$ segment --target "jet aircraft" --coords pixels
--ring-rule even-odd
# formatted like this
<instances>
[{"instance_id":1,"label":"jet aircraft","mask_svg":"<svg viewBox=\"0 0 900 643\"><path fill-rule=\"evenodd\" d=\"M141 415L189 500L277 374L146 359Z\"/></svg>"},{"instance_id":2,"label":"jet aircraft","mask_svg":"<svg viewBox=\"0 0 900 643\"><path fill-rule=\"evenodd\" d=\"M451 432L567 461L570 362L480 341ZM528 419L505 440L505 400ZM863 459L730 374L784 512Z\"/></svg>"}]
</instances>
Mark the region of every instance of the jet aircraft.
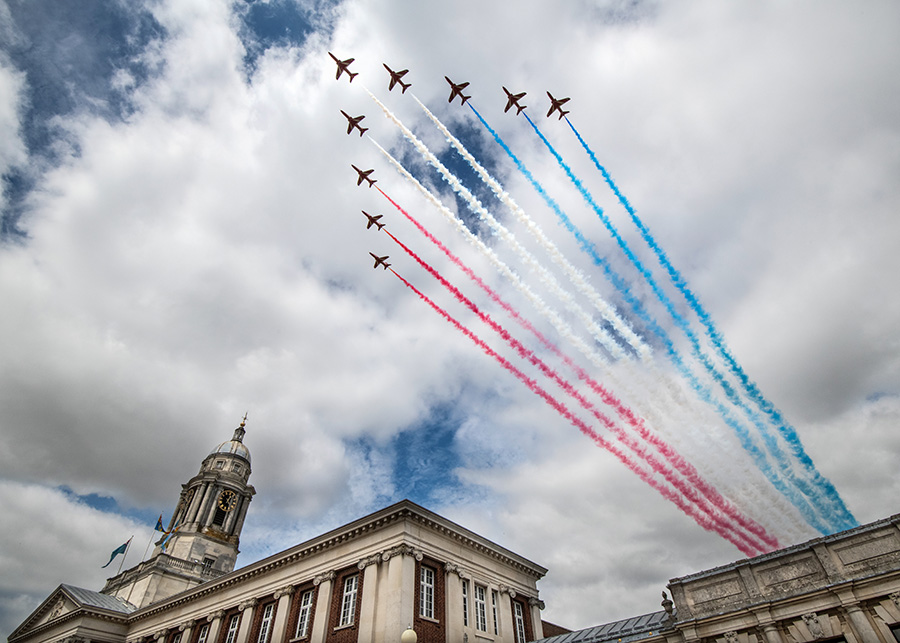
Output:
<instances>
[{"instance_id":1,"label":"jet aircraft","mask_svg":"<svg viewBox=\"0 0 900 643\"><path fill-rule=\"evenodd\" d=\"M551 106L547 114L548 118L555 110L559 112L559 119L561 120L570 111L565 111L561 108L563 104L571 99L568 97L559 99L555 99L548 90L547 94L551 101Z\"/></svg>"},{"instance_id":2,"label":"jet aircraft","mask_svg":"<svg viewBox=\"0 0 900 643\"><path fill-rule=\"evenodd\" d=\"M373 216L364 211L361 212L368 218L368 222L366 228L367 229L371 228L374 224L377 228L377 230L381 230L386 225L378 221L384 216L382 215L377 215Z\"/></svg>"},{"instance_id":3,"label":"jet aircraft","mask_svg":"<svg viewBox=\"0 0 900 643\"><path fill-rule=\"evenodd\" d=\"M401 79L404 75L408 73L408 69L397 72L390 69L384 62L383 65L390 75L390 82L388 91L391 91L398 82L402 88L401 93L404 93L411 85L411 83L403 83Z\"/></svg>"},{"instance_id":4,"label":"jet aircraft","mask_svg":"<svg viewBox=\"0 0 900 643\"><path fill-rule=\"evenodd\" d=\"M328 52L329 56L334 60L337 65L336 80L340 78L342 72L345 73L349 76L349 82L352 82L353 78L359 74L355 73L349 71L349 64L353 62L354 58L347 59L342 61L337 58L332 52Z\"/></svg>"},{"instance_id":5,"label":"jet aircraft","mask_svg":"<svg viewBox=\"0 0 900 643\"><path fill-rule=\"evenodd\" d=\"M461 99L463 105L472 96L467 96L463 95L462 90L468 86L470 82L465 82L460 84L456 84L451 81L446 75L445 79L451 86L451 91L450 95L448 99L448 103L452 103L453 98L458 95Z\"/></svg>"},{"instance_id":6,"label":"jet aircraft","mask_svg":"<svg viewBox=\"0 0 900 643\"><path fill-rule=\"evenodd\" d=\"M377 269L380 264L383 268L385 270L391 265L385 261L390 257L388 255L379 257L375 255L371 252L369 253L375 260L374 264L373 269Z\"/></svg>"},{"instance_id":7,"label":"jet aircraft","mask_svg":"<svg viewBox=\"0 0 900 643\"><path fill-rule=\"evenodd\" d=\"M358 129L360 133L360 137L362 137L363 133L367 131L368 128L364 128L359 125L360 121L366 117L362 115L356 117L352 117L342 110L340 110L343 115L347 118L348 122L347 134L349 135L352 131L354 127Z\"/></svg>"},{"instance_id":8,"label":"jet aircraft","mask_svg":"<svg viewBox=\"0 0 900 643\"><path fill-rule=\"evenodd\" d=\"M364 180L368 181L368 187L372 187L373 184L378 180L369 178L369 176L375 169L371 169L364 171L355 166L356 165L351 164L351 166L359 175L357 186L361 185Z\"/></svg>"},{"instance_id":9,"label":"jet aircraft","mask_svg":"<svg viewBox=\"0 0 900 643\"><path fill-rule=\"evenodd\" d=\"M506 113L511 107L515 106L517 109L517 115L521 113L527 106L523 105L520 105L518 101L522 99L526 94L526 92L522 92L517 94L512 94L505 86L501 88L506 93L508 101L503 113Z\"/></svg>"}]
</instances>

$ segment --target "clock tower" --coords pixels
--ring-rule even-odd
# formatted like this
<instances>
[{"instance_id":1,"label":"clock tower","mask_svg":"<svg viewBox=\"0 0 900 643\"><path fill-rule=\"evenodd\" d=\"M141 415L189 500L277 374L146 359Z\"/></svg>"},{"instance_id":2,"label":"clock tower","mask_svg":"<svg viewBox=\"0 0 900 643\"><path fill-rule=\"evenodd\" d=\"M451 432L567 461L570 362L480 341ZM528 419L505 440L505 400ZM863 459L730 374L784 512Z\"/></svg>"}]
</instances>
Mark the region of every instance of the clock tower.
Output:
<instances>
[{"instance_id":1,"label":"clock tower","mask_svg":"<svg viewBox=\"0 0 900 643\"><path fill-rule=\"evenodd\" d=\"M250 450L243 444L246 422L246 414L230 440L220 443L205 457L197 474L182 486L181 493L167 530L157 541L150 558L108 580L102 593L119 597L139 607L157 601L221 575L233 571L239 551L239 538L249 505L256 490L247 482L251 472Z\"/></svg>"}]
</instances>

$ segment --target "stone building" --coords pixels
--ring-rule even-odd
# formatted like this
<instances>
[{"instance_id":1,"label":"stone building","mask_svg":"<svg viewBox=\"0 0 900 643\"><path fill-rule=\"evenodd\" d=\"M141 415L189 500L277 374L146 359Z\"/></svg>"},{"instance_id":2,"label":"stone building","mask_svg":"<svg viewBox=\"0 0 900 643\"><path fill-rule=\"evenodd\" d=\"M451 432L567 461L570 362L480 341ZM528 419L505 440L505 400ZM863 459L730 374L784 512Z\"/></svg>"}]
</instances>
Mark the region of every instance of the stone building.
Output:
<instances>
[{"instance_id":1,"label":"stone building","mask_svg":"<svg viewBox=\"0 0 900 643\"><path fill-rule=\"evenodd\" d=\"M649 643L804 643L816 641L859 643L893 643L900 639L900 514L886 519L760 556L672 580L668 584L671 600L664 595L664 610L546 639L545 643L588 643L645 641Z\"/></svg>"},{"instance_id":2,"label":"stone building","mask_svg":"<svg viewBox=\"0 0 900 643\"><path fill-rule=\"evenodd\" d=\"M174 530L168 540L160 539L150 559L109 579L101 592L61 584L9 637L9 643L339 643L397 641L411 627L423 643L465 642L523 643L543 637L537 582L548 570L410 501L403 501L234 572L241 528L254 490L249 484L251 454L243 443L243 422L231 440L218 445L203 461L199 474L184 484L169 529Z\"/></svg>"},{"instance_id":3,"label":"stone building","mask_svg":"<svg viewBox=\"0 0 900 643\"><path fill-rule=\"evenodd\" d=\"M537 582L548 570L412 502L404 501L235 571L240 534L254 490L249 484L251 460L242 423L229 441L221 443L203 460L199 473L183 485L167 536L158 542L151 558L109 579L101 592L61 584L9 637L9 643L375 643L409 641L412 629L422 643L525 643L543 638L544 643L806 643L810 642L889 643L900 640L900 515L760 556L672 580L663 594L662 610L574 632L542 622Z\"/></svg>"}]
</instances>

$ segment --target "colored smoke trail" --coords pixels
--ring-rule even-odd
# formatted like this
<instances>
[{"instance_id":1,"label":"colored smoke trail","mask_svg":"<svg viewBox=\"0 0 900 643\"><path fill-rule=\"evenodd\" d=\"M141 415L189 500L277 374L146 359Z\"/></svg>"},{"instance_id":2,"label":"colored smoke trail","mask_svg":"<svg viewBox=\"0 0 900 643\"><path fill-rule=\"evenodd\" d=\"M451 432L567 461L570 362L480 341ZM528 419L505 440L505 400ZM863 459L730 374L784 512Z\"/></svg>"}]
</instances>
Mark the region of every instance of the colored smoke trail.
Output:
<instances>
[{"instance_id":1,"label":"colored smoke trail","mask_svg":"<svg viewBox=\"0 0 900 643\"><path fill-rule=\"evenodd\" d=\"M757 553L729 531L705 515L698 513L684 501L683 497L654 478L653 474L642 468L627 455L594 431L564 405L509 361L490 348L487 344L390 267L391 272L435 311L471 340L487 355L493 358L509 372L526 385L529 390L537 395L567 420L597 444L611 453L629 469L655 490L693 519L704 529L713 532L730 541L745 555L753 556Z\"/></svg>"},{"instance_id":2,"label":"colored smoke trail","mask_svg":"<svg viewBox=\"0 0 900 643\"><path fill-rule=\"evenodd\" d=\"M843 502L833 484L819 472L806 452L798 435L795 430L748 376L733 355L711 317L654 237L615 183L606 168L600 164L594 152L567 117L567 122L581 145L629 215L644 240L668 275L672 284L681 292L691 309L697 316L713 346L741 385L748 396L771 420L790 448L792 455L800 461L815 484L825 488L847 528L856 527L858 523Z\"/></svg>"},{"instance_id":3,"label":"colored smoke trail","mask_svg":"<svg viewBox=\"0 0 900 643\"><path fill-rule=\"evenodd\" d=\"M793 485L814 502L814 507L819 510L823 518L837 520L830 528L837 530L849 528L855 524L855 519L850 518L854 524L848 523L845 508L838 495L820 484L821 475L814 476L813 482L797 476L791 463L779 444L777 437L770 432L767 424L740 397L703 350L697 337L684 317L677 312L671 300L663 291L651 273L634 253L603 210L596 203L588 190L572 171L552 145L526 113L526 119L587 203L591 207L635 268L644 278L656 296L688 339L691 346L691 352L700 362L712 378L719 384L729 401L743 412L756 427L768 450L774 457L783 474ZM782 435L794 450L803 448L799 441L790 441Z\"/></svg>"},{"instance_id":4,"label":"colored smoke trail","mask_svg":"<svg viewBox=\"0 0 900 643\"><path fill-rule=\"evenodd\" d=\"M778 542L766 534L763 528L742 515L713 488L669 445L650 433L639 419L618 401L607 397L604 401L626 420L629 427L647 444L641 444L625 433L562 377L516 339L505 329L449 282L431 266L388 231L383 229L411 258L436 279L462 304L468 308L501 337L520 357L533 365L576 401L619 440L649 465L702 511L750 545L762 552L777 548ZM688 479L687 484L645 449L648 444L654 447ZM726 522L723 513L735 521L740 527L766 541L764 546ZM706 500L698 496L699 491Z\"/></svg>"},{"instance_id":5,"label":"colored smoke trail","mask_svg":"<svg viewBox=\"0 0 900 643\"><path fill-rule=\"evenodd\" d=\"M521 208L503 188L434 114L414 96L413 97L420 107L444 135L451 144L496 196L518 219L544 249L555 263L562 269L576 287L628 343L646 364L652 359L651 349L617 313L614 306L605 301L587 281L582 273L571 264L531 217Z\"/></svg>"},{"instance_id":6,"label":"colored smoke trail","mask_svg":"<svg viewBox=\"0 0 900 643\"><path fill-rule=\"evenodd\" d=\"M669 445L649 431L640 419L618 399L561 351L491 288L416 219L380 189L376 186L378 191L433 244L485 292L491 300L499 306L526 330L536 337L542 345L564 361L567 366L600 397L604 404L612 408L621 419L646 442L651 445L704 496L739 525L762 540L766 545L761 551L770 551L779 547L778 541L767 533L763 527L748 517L743 515L711 485L706 482L692 465ZM403 249L448 288L452 288L443 278L391 234L385 230ZM474 313L481 315L467 298L465 303ZM454 289L454 293L459 300L463 295ZM493 326L492 322L485 321Z\"/></svg>"},{"instance_id":7,"label":"colored smoke trail","mask_svg":"<svg viewBox=\"0 0 900 643\"><path fill-rule=\"evenodd\" d=\"M594 319L575 301L571 294L562 287L551 273L525 248L516 240L515 236L484 208L480 202L440 161L389 109L370 92L370 96L381 108L388 119L393 122L426 160L438 170L445 182L465 200L471 210L490 226L493 231L515 251L523 262L540 277L541 281L564 303L567 309L578 317L584 325L612 356L619 360L628 359L621 347L605 328L598 326Z\"/></svg>"},{"instance_id":8,"label":"colored smoke trail","mask_svg":"<svg viewBox=\"0 0 900 643\"><path fill-rule=\"evenodd\" d=\"M769 463L765 454L757 445L747 430L695 375L686 364L666 332L647 311L622 277L616 273L595 247L574 224L498 134L490 126L471 103L467 103L474 114L499 144L570 233L574 235L580 246L603 271L605 275L629 304L633 311L662 342L670 359L678 372L700 399L713 407L725 423L733 430L741 445L770 483L796 507L806 521L821 533L830 533L830 528L821 522L815 510L806 497L796 489L787 485Z\"/></svg>"},{"instance_id":9,"label":"colored smoke trail","mask_svg":"<svg viewBox=\"0 0 900 643\"><path fill-rule=\"evenodd\" d=\"M416 187L423 196L438 209L448 222L454 226L474 248L478 250L509 281L562 336L571 343L597 367L606 371L608 365L605 358L574 333L567 323L553 310L513 271L501 260L493 250L485 245L483 241L474 234L436 197L425 187L398 161L375 141L370 139L400 174Z\"/></svg>"}]
</instances>

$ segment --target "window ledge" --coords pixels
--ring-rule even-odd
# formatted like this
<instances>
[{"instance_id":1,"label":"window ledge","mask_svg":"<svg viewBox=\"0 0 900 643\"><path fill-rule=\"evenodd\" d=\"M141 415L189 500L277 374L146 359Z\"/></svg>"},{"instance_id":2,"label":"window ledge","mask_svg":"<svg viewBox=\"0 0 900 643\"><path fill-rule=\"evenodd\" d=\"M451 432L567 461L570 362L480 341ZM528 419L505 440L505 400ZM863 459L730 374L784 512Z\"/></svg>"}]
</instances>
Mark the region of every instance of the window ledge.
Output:
<instances>
[{"instance_id":1,"label":"window ledge","mask_svg":"<svg viewBox=\"0 0 900 643\"><path fill-rule=\"evenodd\" d=\"M436 624L440 624L439 620L434 618L421 615L419 615L416 617L420 620Z\"/></svg>"}]
</instances>

